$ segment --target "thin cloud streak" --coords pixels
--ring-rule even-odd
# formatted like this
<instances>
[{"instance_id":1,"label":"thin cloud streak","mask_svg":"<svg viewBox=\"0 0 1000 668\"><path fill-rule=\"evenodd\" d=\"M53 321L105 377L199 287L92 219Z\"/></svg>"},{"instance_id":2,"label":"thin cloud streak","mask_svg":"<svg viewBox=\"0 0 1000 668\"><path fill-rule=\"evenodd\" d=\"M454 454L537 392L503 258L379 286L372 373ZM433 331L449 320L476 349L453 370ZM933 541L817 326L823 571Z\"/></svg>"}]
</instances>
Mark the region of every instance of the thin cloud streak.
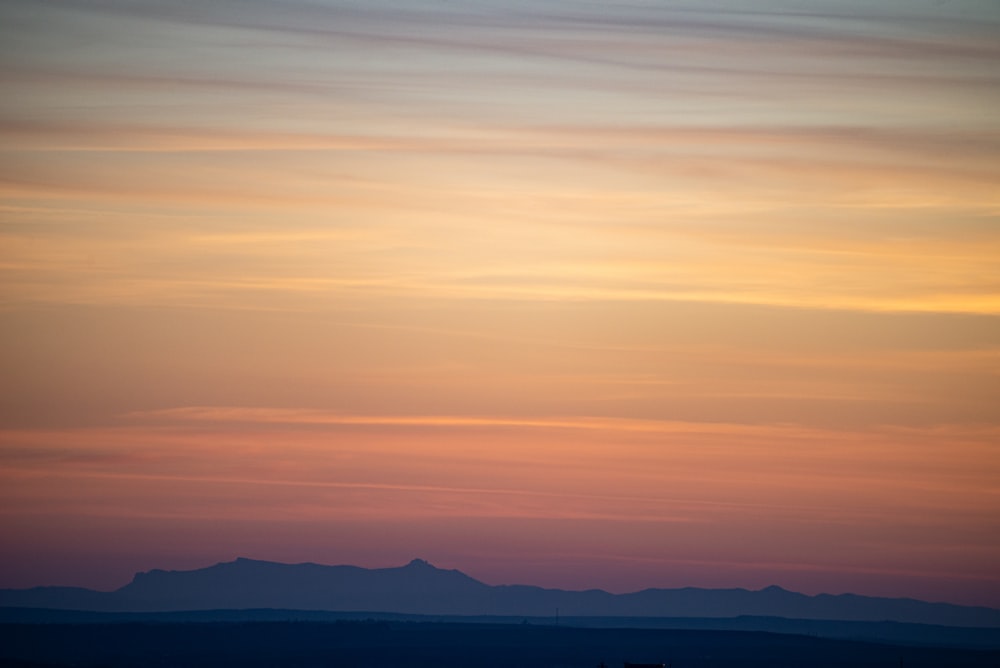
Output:
<instances>
[{"instance_id":1,"label":"thin cloud streak","mask_svg":"<svg viewBox=\"0 0 1000 668\"><path fill-rule=\"evenodd\" d=\"M688 423L589 417L537 419L508 417L468 416L426 416L345 415L326 412L294 409L236 407L183 407L131 413L122 417L127 419L150 420L182 420L217 422L260 422L265 423L378 426L451 427L521 427L526 428L615 431L661 432L682 433L693 431L715 433L744 433L756 429L743 425ZM791 426L769 426L761 429L788 431L800 437L806 437L810 432Z\"/></svg>"}]
</instances>

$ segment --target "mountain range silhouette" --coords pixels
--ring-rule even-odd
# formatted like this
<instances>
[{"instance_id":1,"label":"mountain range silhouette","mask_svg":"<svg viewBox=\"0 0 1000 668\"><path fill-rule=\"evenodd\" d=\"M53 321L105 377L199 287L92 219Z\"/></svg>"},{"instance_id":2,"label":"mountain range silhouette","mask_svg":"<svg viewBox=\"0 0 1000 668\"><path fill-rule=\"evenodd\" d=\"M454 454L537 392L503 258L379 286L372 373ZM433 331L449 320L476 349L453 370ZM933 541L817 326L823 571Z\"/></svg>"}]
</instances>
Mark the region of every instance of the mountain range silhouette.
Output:
<instances>
[{"instance_id":1,"label":"mountain range silhouette","mask_svg":"<svg viewBox=\"0 0 1000 668\"><path fill-rule=\"evenodd\" d=\"M970 627L1000 627L1000 609L928 602L902 598L881 598L850 594L810 596L771 586L761 590L684 588L674 589L650 589L618 595L601 590L571 591L523 585L488 585L457 570L440 569L419 558L402 567L373 569L347 565L289 564L240 558L205 568L183 571L154 570L137 573L130 583L110 593L75 587L42 587L0 590L0 606L112 612L151 612L258 609L391 612L424 615L510 616L707 617L767 616L794 619L861 621L886 621Z\"/></svg>"}]
</instances>

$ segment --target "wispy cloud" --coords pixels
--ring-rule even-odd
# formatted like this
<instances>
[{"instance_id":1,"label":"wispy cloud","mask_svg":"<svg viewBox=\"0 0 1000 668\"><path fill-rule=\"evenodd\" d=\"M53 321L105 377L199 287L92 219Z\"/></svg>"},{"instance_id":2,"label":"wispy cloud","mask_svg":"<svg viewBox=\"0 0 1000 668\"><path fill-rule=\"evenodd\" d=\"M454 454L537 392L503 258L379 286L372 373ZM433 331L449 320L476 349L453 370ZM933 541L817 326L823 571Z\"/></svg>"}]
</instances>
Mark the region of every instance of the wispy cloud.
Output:
<instances>
[{"instance_id":1,"label":"wispy cloud","mask_svg":"<svg viewBox=\"0 0 1000 668\"><path fill-rule=\"evenodd\" d=\"M176 421L296 424L300 425L422 427L546 429L571 430L594 430L608 432L710 433L715 434L761 432L771 433L778 430L806 438L817 433L801 427L780 426L753 427L748 425L674 422L619 418L606 418L586 416L539 418L492 416L364 415L347 415L334 412L300 409L192 406L131 413L122 417L129 419L159 421Z\"/></svg>"}]
</instances>

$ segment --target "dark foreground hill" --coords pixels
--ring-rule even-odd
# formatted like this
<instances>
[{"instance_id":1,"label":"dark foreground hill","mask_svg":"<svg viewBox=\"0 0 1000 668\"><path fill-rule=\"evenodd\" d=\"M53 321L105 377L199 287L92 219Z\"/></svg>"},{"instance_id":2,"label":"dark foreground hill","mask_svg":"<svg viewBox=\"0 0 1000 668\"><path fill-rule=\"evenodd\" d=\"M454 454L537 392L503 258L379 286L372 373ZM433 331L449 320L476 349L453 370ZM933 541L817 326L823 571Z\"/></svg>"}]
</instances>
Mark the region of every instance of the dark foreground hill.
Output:
<instances>
[{"instance_id":1,"label":"dark foreground hill","mask_svg":"<svg viewBox=\"0 0 1000 668\"><path fill-rule=\"evenodd\" d=\"M264 667L425 668L594 668L603 662L610 668L619 668L626 662L665 664L677 668L740 668L809 666L814 668L867 667L876 668L917 667L990 668L1000 665L1000 651L922 648L756 632L629 629L591 629L524 624L506 625L398 622L339 622L145 623L97 624L0 624L0 666L38 667L99 666L114 668L185 666L191 668Z\"/></svg>"},{"instance_id":2,"label":"dark foreground hill","mask_svg":"<svg viewBox=\"0 0 1000 668\"><path fill-rule=\"evenodd\" d=\"M908 623L793 619L774 617L741 616L730 618L648 617L560 617L559 625L578 628L743 631L804 635L820 638L840 639L910 646L1000 650L1000 628L959 627ZM164 623L339 622L376 621L394 623L402 622L503 625L528 624L543 626L555 625L554 618L524 617L428 615L376 612L349 612L260 609L148 612L101 612L28 608L0 608L0 624L75 624Z\"/></svg>"},{"instance_id":3,"label":"dark foreground hill","mask_svg":"<svg viewBox=\"0 0 1000 668\"><path fill-rule=\"evenodd\" d=\"M773 586L756 592L743 589L649 589L620 596L599 590L569 591L518 585L489 586L456 570L441 570L419 559L399 568L367 569L354 566L326 566L308 563L292 565L245 559L188 571L155 570L137 574L131 583L111 593L76 588L44 587L22 590L0 590L0 606L102 611L182 611L263 608L338 611L372 611L433 615L555 616L557 610L565 616L638 617L702 617L711 618L749 616L823 620L886 621L968 627L1000 627L1000 610L920 601L859 596L850 594L808 596Z\"/></svg>"}]
</instances>

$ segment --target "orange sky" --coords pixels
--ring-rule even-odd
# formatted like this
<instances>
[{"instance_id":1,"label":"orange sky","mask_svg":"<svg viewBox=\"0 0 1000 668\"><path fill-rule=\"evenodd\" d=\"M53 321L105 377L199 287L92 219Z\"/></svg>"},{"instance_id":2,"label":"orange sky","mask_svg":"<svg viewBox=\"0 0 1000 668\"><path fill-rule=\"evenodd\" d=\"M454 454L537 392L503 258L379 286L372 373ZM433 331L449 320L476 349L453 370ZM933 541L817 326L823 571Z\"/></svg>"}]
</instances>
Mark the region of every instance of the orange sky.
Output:
<instances>
[{"instance_id":1,"label":"orange sky","mask_svg":"<svg viewBox=\"0 0 1000 668\"><path fill-rule=\"evenodd\" d=\"M421 6L388 2L204 2L193 5L6 1L0 10L0 323L0 586L60 584L115 588L139 569L197 567L236 557L389 567L418 556L487 581L623 591L652 586L782 586L810 593L842 591L1000 605L1000 121L1000 13L992 2L760 2L601 4L485 0Z\"/></svg>"}]
</instances>

